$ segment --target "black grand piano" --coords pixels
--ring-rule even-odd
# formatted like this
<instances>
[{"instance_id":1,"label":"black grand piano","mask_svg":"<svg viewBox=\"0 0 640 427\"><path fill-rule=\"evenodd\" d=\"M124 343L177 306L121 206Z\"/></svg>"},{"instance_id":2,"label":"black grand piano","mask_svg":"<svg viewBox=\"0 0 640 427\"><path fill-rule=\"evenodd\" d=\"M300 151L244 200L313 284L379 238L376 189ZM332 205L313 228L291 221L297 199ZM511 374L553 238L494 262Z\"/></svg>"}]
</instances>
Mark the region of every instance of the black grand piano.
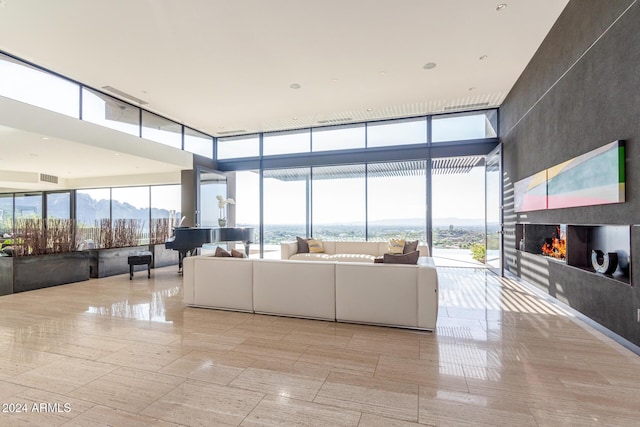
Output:
<instances>
[{"instance_id":1,"label":"black grand piano","mask_svg":"<svg viewBox=\"0 0 640 427\"><path fill-rule=\"evenodd\" d=\"M194 254L197 248L201 247L206 243L241 241L245 247L245 252L248 257L250 245L254 242L254 228L247 227L243 228L212 228L190 227L175 227L173 236L166 240L165 244L165 248L175 250L179 252L179 271L182 271L184 257Z\"/></svg>"}]
</instances>

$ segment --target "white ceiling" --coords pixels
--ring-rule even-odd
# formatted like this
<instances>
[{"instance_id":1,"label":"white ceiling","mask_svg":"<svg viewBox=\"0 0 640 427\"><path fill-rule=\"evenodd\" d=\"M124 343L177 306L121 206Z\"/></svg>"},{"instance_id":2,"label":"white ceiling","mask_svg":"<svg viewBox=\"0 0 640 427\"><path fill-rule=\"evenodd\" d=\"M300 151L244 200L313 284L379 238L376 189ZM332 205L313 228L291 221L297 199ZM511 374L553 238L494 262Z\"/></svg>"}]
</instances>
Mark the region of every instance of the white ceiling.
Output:
<instances>
[{"instance_id":1,"label":"white ceiling","mask_svg":"<svg viewBox=\"0 0 640 427\"><path fill-rule=\"evenodd\" d=\"M300 1L284 0L179 0L0 0L0 49L95 88L110 86L148 103L145 108L212 135L278 130L345 122L400 117L468 109L465 105L499 106L569 0L349 0ZM0 132L1 145L13 133ZM136 174L135 169L124 168L122 174ZM422 67L432 61L437 67L427 70ZM508 4L497 12L498 3ZM289 88L294 83L301 85L299 89Z\"/></svg>"}]
</instances>

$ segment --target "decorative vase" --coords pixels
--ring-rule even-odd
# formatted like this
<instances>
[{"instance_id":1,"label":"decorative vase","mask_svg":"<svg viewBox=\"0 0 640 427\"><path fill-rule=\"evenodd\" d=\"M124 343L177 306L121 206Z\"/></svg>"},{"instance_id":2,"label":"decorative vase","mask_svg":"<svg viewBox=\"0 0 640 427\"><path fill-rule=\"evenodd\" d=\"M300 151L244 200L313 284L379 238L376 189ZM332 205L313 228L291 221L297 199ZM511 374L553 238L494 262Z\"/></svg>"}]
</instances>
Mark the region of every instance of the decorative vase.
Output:
<instances>
[{"instance_id":1,"label":"decorative vase","mask_svg":"<svg viewBox=\"0 0 640 427\"><path fill-rule=\"evenodd\" d=\"M227 219L225 218L219 218L218 221L219 226L222 227L226 227L227 223Z\"/></svg>"}]
</instances>

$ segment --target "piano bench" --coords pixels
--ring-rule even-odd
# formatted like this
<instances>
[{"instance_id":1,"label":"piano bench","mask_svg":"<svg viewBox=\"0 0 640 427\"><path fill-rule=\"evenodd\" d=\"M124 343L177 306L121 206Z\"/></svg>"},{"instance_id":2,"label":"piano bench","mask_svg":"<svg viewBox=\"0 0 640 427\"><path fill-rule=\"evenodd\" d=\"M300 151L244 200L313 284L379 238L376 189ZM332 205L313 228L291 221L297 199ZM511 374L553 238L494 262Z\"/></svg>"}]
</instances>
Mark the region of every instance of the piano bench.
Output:
<instances>
[{"instance_id":1,"label":"piano bench","mask_svg":"<svg viewBox=\"0 0 640 427\"><path fill-rule=\"evenodd\" d=\"M148 278L150 278L150 273L152 258L152 253L149 251L142 251L137 253L134 255L128 256L128 260L130 275L130 280L132 280L134 271L134 265L147 265Z\"/></svg>"}]
</instances>

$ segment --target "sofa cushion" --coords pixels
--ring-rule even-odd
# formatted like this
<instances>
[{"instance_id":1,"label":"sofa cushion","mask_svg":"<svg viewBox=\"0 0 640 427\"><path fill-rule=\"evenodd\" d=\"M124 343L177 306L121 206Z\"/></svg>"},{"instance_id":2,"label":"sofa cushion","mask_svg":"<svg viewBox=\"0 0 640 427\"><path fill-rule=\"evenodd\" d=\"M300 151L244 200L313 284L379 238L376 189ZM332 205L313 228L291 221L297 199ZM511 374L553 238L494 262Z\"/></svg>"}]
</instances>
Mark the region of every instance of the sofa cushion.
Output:
<instances>
[{"instance_id":1,"label":"sofa cushion","mask_svg":"<svg viewBox=\"0 0 640 427\"><path fill-rule=\"evenodd\" d=\"M309 253L309 247L308 240L305 238L300 237L296 237L298 248L297 253Z\"/></svg>"},{"instance_id":2,"label":"sofa cushion","mask_svg":"<svg viewBox=\"0 0 640 427\"><path fill-rule=\"evenodd\" d=\"M235 258L247 258L247 256L245 252L233 249L231 252L231 256Z\"/></svg>"},{"instance_id":3,"label":"sofa cushion","mask_svg":"<svg viewBox=\"0 0 640 427\"><path fill-rule=\"evenodd\" d=\"M324 248L322 242L322 241L314 239L309 239L308 241L309 253L325 253Z\"/></svg>"},{"instance_id":4,"label":"sofa cushion","mask_svg":"<svg viewBox=\"0 0 640 427\"><path fill-rule=\"evenodd\" d=\"M389 242L388 253L395 254L402 254L404 249L405 244L405 240L403 239L393 239L393 238L389 240Z\"/></svg>"},{"instance_id":5,"label":"sofa cushion","mask_svg":"<svg viewBox=\"0 0 640 427\"><path fill-rule=\"evenodd\" d=\"M405 241L405 242L402 254L407 254L414 251L417 251L419 242L420 241L417 240L413 241Z\"/></svg>"},{"instance_id":6,"label":"sofa cushion","mask_svg":"<svg viewBox=\"0 0 640 427\"><path fill-rule=\"evenodd\" d=\"M335 320L335 263L305 262L296 262L284 260L253 260L253 300L255 312L324 319Z\"/></svg>"},{"instance_id":7,"label":"sofa cushion","mask_svg":"<svg viewBox=\"0 0 640 427\"><path fill-rule=\"evenodd\" d=\"M349 241L345 242L339 241L335 243L335 249L332 251L328 250L328 246L329 242L323 242L325 247L325 252L333 254L364 254L376 256L381 254L379 251L379 242L357 241Z\"/></svg>"},{"instance_id":8,"label":"sofa cushion","mask_svg":"<svg viewBox=\"0 0 640 427\"><path fill-rule=\"evenodd\" d=\"M298 253L298 254L293 255L289 258L290 260L303 261L328 261L330 256L330 255L323 253L301 253L303 254Z\"/></svg>"},{"instance_id":9,"label":"sofa cushion","mask_svg":"<svg viewBox=\"0 0 640 427\"><path fill-rule=\"evenodd\" d=\"M354 262L373 263L375 259L375 256L367 254L334 254L327 257L327 261L346 262Z\"/></svg>"},{"instance_id":10,"label":"sofa cushion","mask_svg":"<svg viewBox=\"0 0 640 427\"><path fill-rule=\"evenodd\" d=\"M224 249L218 246L216 249L214 257L232 257L232 254L231 254Z\"/></svg>"},{"instance_id":11,"label":"sofa cushion","mask_svg":"<svg viewBox=\"0 0 640 427\"><path fill-rule=\"evenodd\" d=\"M417 264L418 259L420 255L418 251L414 251L407 254L398 254L400 255L392 254L383 254L383 263L388 264Z\"/></svg>"}]
</instances>

